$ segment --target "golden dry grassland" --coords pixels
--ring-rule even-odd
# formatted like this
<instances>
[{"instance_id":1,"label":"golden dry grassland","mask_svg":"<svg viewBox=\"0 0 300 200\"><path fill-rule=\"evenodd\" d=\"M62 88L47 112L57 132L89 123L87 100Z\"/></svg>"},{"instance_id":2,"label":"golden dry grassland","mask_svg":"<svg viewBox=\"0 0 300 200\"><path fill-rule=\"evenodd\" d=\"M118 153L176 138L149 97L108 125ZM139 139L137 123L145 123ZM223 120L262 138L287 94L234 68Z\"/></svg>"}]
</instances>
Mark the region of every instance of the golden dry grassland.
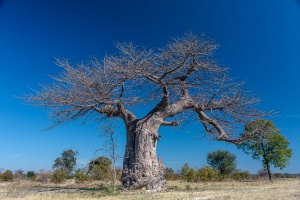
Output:
<instances>
[{"instance_id":1,"label":"golden dry grassland","mask_svg":"<svg viewBox=\"0 0 300 200\"><path fill-rule=\"evenodd\" d=\"M249 200L253 199L257 200L261 199L266 200L283 199L292 200L300 199L300 179L278 179L273 182L263 181L262 180L247 182L227 181L221 182L199 183L189 183L181 181L168 181L167 185L168 189L164 192L152 193L148 193L144 190L124 192L114 195L108 192L105 188L105 184L100 182L95 182L83 184L76 184L71 181L69 181L63 184L54 184L50 183L44 184L36 182L26 181L20 181L16 180L12 182L0 182L0 200L14 200L18 199L31 200L61 200L68 199L77 200L81 199L92 200L100 199L107 200L113 200L117 199L128 200L132 199L137 200L151 199L155 200L160 199L182 199L193 200L224 199Z\"/></svg>"}]
</instances>

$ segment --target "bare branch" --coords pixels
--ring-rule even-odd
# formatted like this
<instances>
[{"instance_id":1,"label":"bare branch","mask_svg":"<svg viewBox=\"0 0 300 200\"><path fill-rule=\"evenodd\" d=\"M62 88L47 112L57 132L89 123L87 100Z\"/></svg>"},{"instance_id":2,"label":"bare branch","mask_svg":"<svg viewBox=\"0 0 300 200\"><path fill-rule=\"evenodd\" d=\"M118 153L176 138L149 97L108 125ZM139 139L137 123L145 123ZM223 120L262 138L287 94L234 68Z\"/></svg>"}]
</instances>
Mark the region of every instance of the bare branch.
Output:
<instances>
[{"instance_id":1,"label":"bare branch","mask_svg":"<svg viewBox=\"0 0 300 200\"><path fill-rule=\"evenodd\" d=\"M162 121L164 122L160 125L165 126L178 126L180 123L180 121L171 121L173 122Z\"/></svg>"},{"instance_id":2,"label":"bare branch","mask_svg":"<svg viewBox=\"0 0 300 200\"><path fill-rule=\"evenodd\" d=\"M56 59L56 64L65 70L57 76L52 76L56 84L42 87L42 91L35 94L26 96L25 99L35 105L50 108L51 116L57 124L59 124L97 113L109 118L113 117L122 118L126 124L138 118L129 110L139 105L146 105L150 103L155 105L143 119L166 126L176 126L177 122L166 122L165 118L170 118L187 110L192 110L196 112L206 131L216 139L231 142L237 140L232 140L235 126L263 116L268 113L262 112L256 109L256 104L260 101L242 88L245 83L237 82L227 76L227 69L217 65L210 57L217 46L213 41L205 39L202 35L197 35L189 33L183 37L174 39L164 48L157 51L129 43L117 43L116 46L119 51L119 55L106 56L102 63L95 58L88 63L80 63L74 66L67 59Z\"/></svg>"}]
</instances>

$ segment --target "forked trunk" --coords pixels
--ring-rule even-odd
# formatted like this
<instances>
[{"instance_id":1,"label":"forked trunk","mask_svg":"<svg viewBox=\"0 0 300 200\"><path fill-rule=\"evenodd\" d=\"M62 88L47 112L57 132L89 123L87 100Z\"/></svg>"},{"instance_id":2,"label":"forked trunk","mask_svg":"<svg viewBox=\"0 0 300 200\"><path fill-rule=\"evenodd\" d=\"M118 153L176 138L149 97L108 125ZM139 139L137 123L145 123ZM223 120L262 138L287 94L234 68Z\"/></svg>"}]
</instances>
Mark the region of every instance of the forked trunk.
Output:
<instances>
[{"instance_id":1,"label":"forked trunk","mask_svg":"<svg viewBox=\"0 0 300 200\"><path fill-rule=\"evenodd\" d=\"M122 184L125 189L129 189L131 190L135 189L144 188L153 192L165 190L165 167L160 159L157 158L156 148L157 144L158 136L158 127L155 126L155 123L146 122L143 120L137 120L126 125L127 133L127 141L124 159L123 163Z\"/></svg>"}]
</instances>

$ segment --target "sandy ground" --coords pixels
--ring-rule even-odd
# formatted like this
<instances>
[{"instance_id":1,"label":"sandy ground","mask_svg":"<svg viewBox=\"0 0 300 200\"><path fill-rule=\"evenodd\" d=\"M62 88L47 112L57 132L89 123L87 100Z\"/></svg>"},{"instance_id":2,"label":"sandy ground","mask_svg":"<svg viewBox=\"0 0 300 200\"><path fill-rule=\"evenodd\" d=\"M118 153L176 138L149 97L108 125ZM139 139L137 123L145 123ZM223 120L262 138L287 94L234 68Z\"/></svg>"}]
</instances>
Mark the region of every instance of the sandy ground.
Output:
<instances>
[{"instance_id":1,"label":"sandy ground","mask_svg":"<svg viewBox=\"0 0 300 200\"><path fill-rule=\"evenodd\" d=\"M72 182L68 182L63 184L45 184L28 181L0 182L0 200L7 200L19 199L30 200L51 200L72 199L76 200L83 199L93 200L100 199L108 200L119 199L125 200L134 199L138 200L139 199L176 199L199 200L228 199L245 200L249 200L253 199L257 200L261 199L265 200L272 199L288 199L286 200L300 199L300 179L280 179L271 183L267 181L236 182L232 181L204 183L191 183L176 181L168 181L168 191L156 193L147 193L147 191L143 190L131 192L122 192L117 195L113 195L106 191L102 183L98 182L88 183L83 185L79 185Z\"/></svg>"}]
</instances>

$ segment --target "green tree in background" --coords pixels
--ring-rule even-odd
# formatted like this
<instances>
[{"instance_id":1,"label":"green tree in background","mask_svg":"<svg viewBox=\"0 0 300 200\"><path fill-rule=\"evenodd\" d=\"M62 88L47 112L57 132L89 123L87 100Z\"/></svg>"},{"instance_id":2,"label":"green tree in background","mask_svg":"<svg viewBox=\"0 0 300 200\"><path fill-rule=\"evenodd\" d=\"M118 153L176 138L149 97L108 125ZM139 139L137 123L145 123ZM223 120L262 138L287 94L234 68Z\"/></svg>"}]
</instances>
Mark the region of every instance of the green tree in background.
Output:
<instances>
[{"instance_id":1,"label":"green tree in background","mask_svg":"<svg viewBox=\"0 0 300 200\"><path fill-rule=\"evenodd\" d=\"M268 120L259 119L251 122L245 125L244 132L243 134L247 134L250 132L254 133L255 132L261 132L257 136L252 138L252 139L247 141L242 144L238 145L238 148L243 149L244 152L248 154L252 154L252 157L257 160L263 159L262 160L263 167L267 170L269 176L269 180L272 181L272 175L270 169L270 165L272 165L276 168L280 168L281 170L287 166L292 155L292 149L288 148L289 144L285 137L280 134L280 130L277 129L272 121Z\"/></svg>"},{"instance_id":2,"label":"green tree in background","mask_svg":"<svg viewBox=\"0 0 300 200\"><path fill-rule=\"evenodd\" d=\"M53 168L57 170L58 169L62 170L62 171L68 175L73 171L76 165L76 161L78 153L78 152L71 149L67 149L69 150L64 150L60 157L55 159L54 163Z\"/></svg>"},{"instance_id":3,"label":"green tree in background","mask_svg":"<svg viewBox=\"0 0 300 200\"><path fill-rule=\"evenodd\" d=\"M236 156L228 151L224 150L218 150L207 154L207 161L208 165L212 167L213 169L217 169L219 171L220 175L224 177L225 176L230 174L234 171L236 170Z\"/></svg>"}]
</instances>

